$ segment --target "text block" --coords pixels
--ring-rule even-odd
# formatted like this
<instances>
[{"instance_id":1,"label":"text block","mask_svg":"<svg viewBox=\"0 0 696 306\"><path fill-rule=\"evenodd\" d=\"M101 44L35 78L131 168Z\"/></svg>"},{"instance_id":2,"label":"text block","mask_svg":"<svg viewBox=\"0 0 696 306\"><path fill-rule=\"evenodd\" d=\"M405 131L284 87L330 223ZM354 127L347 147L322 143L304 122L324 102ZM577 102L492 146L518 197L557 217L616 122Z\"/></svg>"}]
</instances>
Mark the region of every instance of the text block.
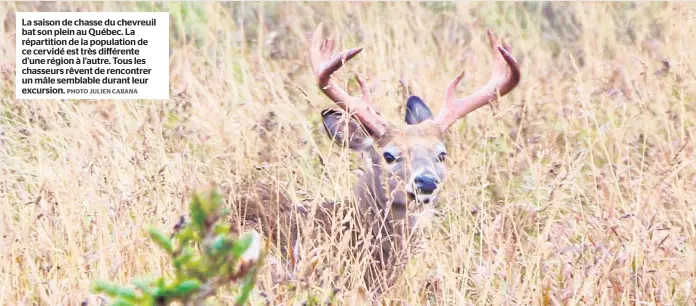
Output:
<instances>
[{"instance_id":1,"label":"text block","mask_svg":"<svg viewBox=\"0 0 696 306\"><path fill-rule=\"evenodd\" d=\"M16 55L16 99L169 99L169 13L165 12L17 12Z\"/></svg>"}]
</instances>

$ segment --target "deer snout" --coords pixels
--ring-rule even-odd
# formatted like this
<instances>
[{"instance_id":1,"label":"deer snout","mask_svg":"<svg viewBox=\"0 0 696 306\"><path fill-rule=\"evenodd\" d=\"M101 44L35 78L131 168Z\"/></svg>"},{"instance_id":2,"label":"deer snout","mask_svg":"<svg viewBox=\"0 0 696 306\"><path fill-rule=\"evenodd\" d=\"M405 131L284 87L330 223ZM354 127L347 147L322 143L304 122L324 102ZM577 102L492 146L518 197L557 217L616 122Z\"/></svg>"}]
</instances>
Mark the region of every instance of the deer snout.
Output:
<instances>
[{"instance_id":1,"label":"deer snout","mask_svg":"<svg viewBox=\"0 0 696 306\"><path fill-rule=\"evenodd\" d=\"M424 194L428 195L433 193L437 189L439 181L433 176L429 174L424 174L416 177L414 180L415 185L419 194Z\"/></svg>"}]
</instances>

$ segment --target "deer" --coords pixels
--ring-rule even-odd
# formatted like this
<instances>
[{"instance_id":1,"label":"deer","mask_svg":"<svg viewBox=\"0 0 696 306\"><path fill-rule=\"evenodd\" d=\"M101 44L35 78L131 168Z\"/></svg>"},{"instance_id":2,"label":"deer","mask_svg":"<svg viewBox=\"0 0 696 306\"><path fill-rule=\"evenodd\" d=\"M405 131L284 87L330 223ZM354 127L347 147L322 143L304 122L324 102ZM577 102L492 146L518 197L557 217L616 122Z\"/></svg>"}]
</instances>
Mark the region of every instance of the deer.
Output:
<instances>
[{"instance_id":1,"label":"deer","mask_svg":"<svg viewBox=\"0 0 696 306\"><path fill-rule=\"evenodd\" d=\"M446 87L444 106L436 116L421 98L414 95L407 98L406 105L405 125L397 125L387 121L375 109L366 80L360 74L355 76L362 95L356 98L332 81L332 75L364 49L360 47L334 54L336 43L334 39L324 38L321 23L315 30L310 43L309 59L319 90L341 109L328 108L321 111L324 129L330 138L340 146L362 155L363 171L353 189L355 212L344 227L353 237L353 245L369 245L370 263L364 277L365 285L369 291L380 294L392 286L402 273L406 262L420 239L417 216L428 205L435 205L441 188L446 178L446 165L447 150L445 143L449 128L459 119L511 92L520 82L520 66L512 54L511 46L504 40L500 40L488 29L487 34L493 59L493 69L489 81L471 95L461 98L456 98L455 91L464 74L463 70ZM331 214L333 203L327 203L313 215L302 209L300 215L309 218L324 227L330 227L334 220L345 220L344 216L332 218ZM298 247L298 224L285 217L285 224L291 228L288 235L293 249Z\"/></svg>"}]
</instances>

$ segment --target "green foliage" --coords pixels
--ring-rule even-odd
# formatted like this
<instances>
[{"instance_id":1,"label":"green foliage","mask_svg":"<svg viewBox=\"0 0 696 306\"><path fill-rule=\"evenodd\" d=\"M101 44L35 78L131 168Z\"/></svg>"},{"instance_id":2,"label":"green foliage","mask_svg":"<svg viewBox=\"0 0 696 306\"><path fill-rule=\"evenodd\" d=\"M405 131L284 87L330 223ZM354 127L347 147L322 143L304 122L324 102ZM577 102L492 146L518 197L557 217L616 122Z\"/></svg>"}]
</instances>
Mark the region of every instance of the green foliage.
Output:
<instances>
[{"instance_id":1,"label":"green foliage","mask_svg":"<svg viewBox=\"0 0 696 306\"><path fill-rule=\"evenodd\" d=\"M222 209L222 197L214 190L203 194L195 194L190 205L190 222L186 223L184 219L175 227L175 233L169 237L155 228L148 229L149 237L170 256L173 268L173 278L165 275L150 279L142 278L133 280L132 285L121 285L102 280L94 281L93 291L105 294L112 298L112 305L166 305L175 302L185 305L200 305L209 297L213 296L219 288L232 283L238 283L238 295L235 305L245 305L255 284L258 271L262 264L261 243L257 233L247 233L237 237L231 233L230 226L219 220L226 214Z\"/></svg>"}]
</instances>

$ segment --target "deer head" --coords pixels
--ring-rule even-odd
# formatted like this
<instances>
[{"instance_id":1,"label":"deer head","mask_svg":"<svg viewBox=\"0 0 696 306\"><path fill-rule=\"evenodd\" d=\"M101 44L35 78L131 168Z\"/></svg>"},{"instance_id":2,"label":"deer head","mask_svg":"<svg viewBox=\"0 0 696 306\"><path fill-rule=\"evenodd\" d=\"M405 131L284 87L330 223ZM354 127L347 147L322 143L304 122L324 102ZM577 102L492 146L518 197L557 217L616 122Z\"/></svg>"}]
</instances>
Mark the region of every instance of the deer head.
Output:
<instances>
[{"instance_id":1,"label":"deer head","mask_svg":"<svg viewBox=\"0 0 696 306\"><path fill-rule=\"evenodd\" d=\"M444 141L448 129L460 118L510 92L520 81L520 66L511 54L511 47L504 40L500 42L492 32L487 31L493 58L493 71L490 80L481 88L469 96L458 99L455 95L455 89L463 76L463 72L454 78L446 89L444 108L435 116L421 98L412 95L406 102L405 125L394 125L379 115L373 106L368 87L362 77L356 74L356 79L361 88L362 97L354 97L331 81L331 75L351 59L361 52L363 48L356 48L333 55L335 40L322 38L322 28L320 24L313 36L310 51L310 61L320 89L344 111L328 109L322 112L324 126L330 137L340 144L363 154L365 162L365 170L356 191L360 200L372 199L380 208L421 207L423 203L433 202L438 190L446 176L445 160L448 152Z\"/></svg>"}]
</instances>

